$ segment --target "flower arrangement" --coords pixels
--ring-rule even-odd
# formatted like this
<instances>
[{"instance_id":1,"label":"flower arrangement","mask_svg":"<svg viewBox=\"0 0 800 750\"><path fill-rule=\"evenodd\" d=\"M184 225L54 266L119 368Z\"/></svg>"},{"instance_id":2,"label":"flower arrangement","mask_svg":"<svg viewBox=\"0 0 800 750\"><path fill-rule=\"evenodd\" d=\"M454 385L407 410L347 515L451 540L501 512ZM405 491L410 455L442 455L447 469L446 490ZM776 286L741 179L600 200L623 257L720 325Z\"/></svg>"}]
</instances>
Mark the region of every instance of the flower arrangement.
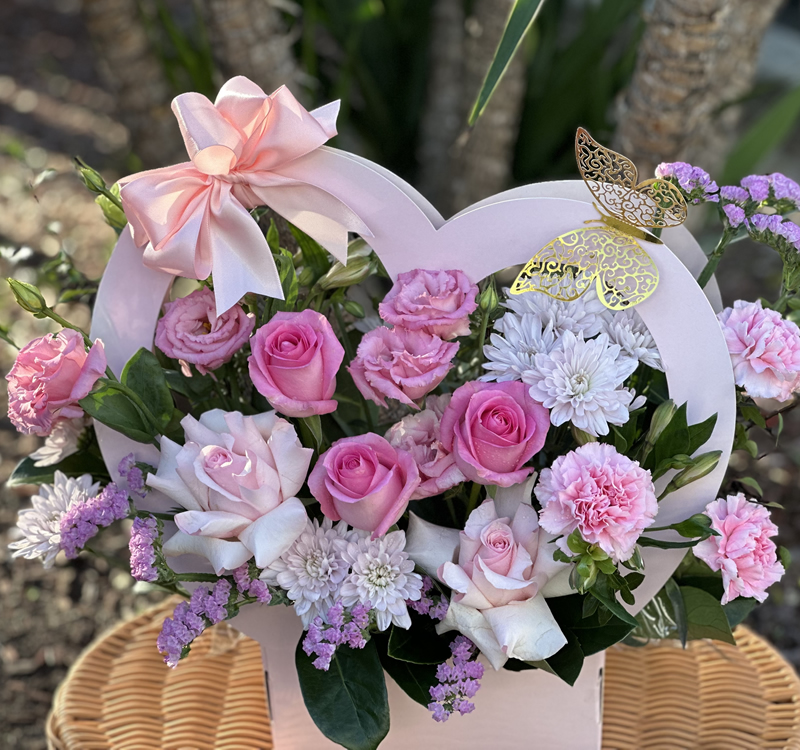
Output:
<instances>
[{"instance_id":1,"label":"flower arrangement","mask_svg":"<svg viewBox=\"0 0 800 750\"><path fill-rule=\"evenodd\" d=\"M270 96L237 78L240 96L210 102L194 94L179 99L182 127L200 129L186 137L192 162L128 178L111 189L85 164L79 171L115 228L130 233L147 264L198 280L193 292L164 302L152 349L141 348L117 374L107 364L104 345L59 316L34 285L8 279L22 308L63 328L24 346L8 376L9 416L19 432L45 437L44 447L17 466L12 482L40 481L40 489L20 516L14 554L52 564L59 553L74 559L109 524L130 521L130 568L134 578L187 597L164 623L157 645L168 665L176 667L204 628L236 616L244 608L290 606L304 626L295 661L309 712L324 734L348 748L355 746L342 709L348 676L359 675L358 710L372 716L357 747L377 747L390 727L384 671L438 722L480 709L480 682L485 669L546 670L572 684L585 658L622 640L707 637L731 640L731 630L785 572L768 508L745 487L709 498L706 511L667 525L658 522L661 501L716 469L721 451L704 450L717 417L690 425L686 405L671 401L659 347L635 308L611 312L592 290L569 302L535 292L509 296L499 275L473 281L463 271L417 268L391 278L369 246L369 231L337 196L324 200L340 227L362 233L343 248L335 231L324 246L296 226L280 224L295 241L292 250L262 205L293 215L280 191L288 180L318 198L296 164L333 134L330 112L306 112L284 88ZM720 189L699 167L661 164L656 175L677 185L689 203L716 202L724 232L699 281L706 283L730 242L746 234L775 248L784 261L783 285L776 303L740 301L718 314L738 387L736 448L752 450L749 430L780 431L760 399L780 399L790 409L800 388L800 255L800 229L784 216L800 206L800 187L784 175L754 176ZM686 557L656 598L636 615L630 612L645 576L642 548L687 549ZM99 469L98 423L142 444L118 464ZM166 183L176 189L182 213L167 230L157 215ZM204 562L195 570L176 569L173 560L191 553ZM158 449L157 467L141 457L147 444ZM213 124L223 130L221 145L210 142ZM257 249L258 272L246 271Z\"/></svg>"}]
</instances>

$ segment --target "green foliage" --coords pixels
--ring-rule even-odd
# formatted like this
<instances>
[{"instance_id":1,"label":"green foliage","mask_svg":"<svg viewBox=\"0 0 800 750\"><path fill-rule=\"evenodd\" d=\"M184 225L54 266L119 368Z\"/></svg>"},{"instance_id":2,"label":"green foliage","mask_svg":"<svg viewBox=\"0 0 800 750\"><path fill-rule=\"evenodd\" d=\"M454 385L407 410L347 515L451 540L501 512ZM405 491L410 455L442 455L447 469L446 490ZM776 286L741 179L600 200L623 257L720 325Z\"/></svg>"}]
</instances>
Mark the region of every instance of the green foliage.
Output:
<instances>
[{"instance_id":1,"label":"green foliage","mask_svg":"<svg viewBox=\"0 0 800 750\"><path fill-rule=\"evenodd\" d=\"M163 370L155 355L147 349L140 348L126 364L121 374L120 382L139 396L153 417L155 426L159 429L161 435L173 417L174 407L172 396Z\"/></svg>"},{"instance_id":2,"label":"green foliage","mask_svg":"<svg viewBox=\"0 0 800 750\"><path fill-rule=\"evenodd\" d=\"M356 650L343 646L338 648L328 671L317 670L310 659L302 650L302 636L295 651L295 662L304 700L310 715L321 732L332 741L350 750L375 750L389 731L389 709L384 674L374 640L369 640L364 649Z\"/></svg>"},{"instance_id":3,"label":"green foliage","mask_svg":"<svg viewBox=\"0 0 800 750\"><path fill-rule=\"evenodd\" d=\"M34 459L27 457L21 460L17 465L7 481L7 486L14 487L28 484L33 485L53 482L55 471L60 471L68 477L78 477L89 472L97 480L108 478L108 472L102 459L93 453L85 450L71 455L56 464L42 467L36 467Z\"/></svg>"},{"instance_id":4,"label":"green foliage","mask_svg":"<svg viewBox=\"0 0 800 750\"><path fill-rule=\"evenodd\" d=\"M735 184L743 177L756 171L758 167L768 155L781 145L791 132L800 116L800 87L796 87L787 92L754 123L734 147L728 157L720 184Z\"/></svg>"},{"instance_id":5,"label":"green foliage","mask_svg":"<svg viewBox=\"0 0 800 750\"><path fill-rule=\"evenodd\" d=\"M79 401L80 406L91 416L106 425L137 442L144 443L149 443L153 441L157 433L152 422L146 415L145 411L138 406L123 392L118 389L115 383L101 382L89 395Z\"/></svg>"},{"instance_id":6,"label":"green foliage","mask_svg":"<svg viewBox=\"0 0 800 750\"><path fill-rule=\"evenodd\" d=\"M545 4L545 0L515 0L497 49L469 117L469 125L472 126L482 114L524 37L535 22L536 18Z\"/></svg>"},{"instance_id":7,"label":"green foliage","mask_svg":"<svg viewBox=\"0 0 800 750\"><path fill-rule=\"evenodd\" d=\"M382 666L399 687L413 700L426 707L431 701L430 688L438 682L436 675L437 667L432 664L420 664L393 658L384 650L379 647L379 654Z\"/></svg>"},{"instance_id":8,"label":"green foliage","mask_svg":"<svg viewBox=\"0 0 800 750\"><path fill-rule=\"evenodd\" d=\"M388 640L387 649L387 655L393 659L417 664L436 665L447 661L451 655L449 645L453 637L449 634L437 635L434 623L429 617L412 614L412 627L407 629L392 627Z\"/></svg>"}]
</instances>

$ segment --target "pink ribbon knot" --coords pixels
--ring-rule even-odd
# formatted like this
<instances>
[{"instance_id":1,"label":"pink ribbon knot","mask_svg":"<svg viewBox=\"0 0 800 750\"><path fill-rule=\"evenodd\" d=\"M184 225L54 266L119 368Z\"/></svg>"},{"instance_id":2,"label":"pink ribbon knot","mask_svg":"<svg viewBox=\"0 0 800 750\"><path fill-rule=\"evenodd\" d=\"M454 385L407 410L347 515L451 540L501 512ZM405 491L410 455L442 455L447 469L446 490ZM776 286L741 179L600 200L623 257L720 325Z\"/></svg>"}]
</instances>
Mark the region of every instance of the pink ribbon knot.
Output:
<instances>
[{"instance_id":1,"label":"pink ribbon knot","mask_svg":"<svg viewBox=\"0 0 800 750\"><path fill-rule=\"evenodd\" d=\"M191 162L134 174L120 181L122 201L135 243L142 248L145 265L188 278L205 279L213 272L218 315L233 306L247 291L284 299L274 260L261 230L248 211L264 204L304 231L341 261L346 262L348 231L371 237L372 233L341 198L314 184L318 169L308 156L336 134L337 101L309 113L284 86L269 96L248 78L238 76L225 83L213 104L202 94L188 93L177 96L172 103Z\"/></svg>"}]
</instances>

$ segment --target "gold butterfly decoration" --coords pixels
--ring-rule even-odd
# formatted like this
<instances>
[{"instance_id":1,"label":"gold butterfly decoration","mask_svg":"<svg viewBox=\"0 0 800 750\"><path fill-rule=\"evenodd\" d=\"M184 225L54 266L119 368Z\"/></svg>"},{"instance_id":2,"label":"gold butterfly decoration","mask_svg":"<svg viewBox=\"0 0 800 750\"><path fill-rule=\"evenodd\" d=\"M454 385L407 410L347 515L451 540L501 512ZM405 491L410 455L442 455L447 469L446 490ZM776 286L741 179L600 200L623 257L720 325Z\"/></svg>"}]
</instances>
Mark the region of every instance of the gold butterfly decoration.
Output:
<instances>
[{"instance_id":1,"label":"gold butterfly decoration","mask_svg":"<svg viewBox=\"0 0 800 750\"><path fill-rule=\"evenodd\" d=\"M616 311L635 306L651 295L658 283L658 270L653 260L636 240L641 239L658 244L662 241L646 229L661 229L682 224L687 217L687 206L678 188L664 179L654 178L637 184L638 174L635 165L626 157L602 146L580 127L576 135L576 158L582 177L597 201L594 205L601 218L585 222L599 225L575 229L552 240L529 261L517 277L510 290L513 295L537 290L562 301L574 300L583 294L595 280L598 296L605 306Z\"/></svg>"}]
</instances>

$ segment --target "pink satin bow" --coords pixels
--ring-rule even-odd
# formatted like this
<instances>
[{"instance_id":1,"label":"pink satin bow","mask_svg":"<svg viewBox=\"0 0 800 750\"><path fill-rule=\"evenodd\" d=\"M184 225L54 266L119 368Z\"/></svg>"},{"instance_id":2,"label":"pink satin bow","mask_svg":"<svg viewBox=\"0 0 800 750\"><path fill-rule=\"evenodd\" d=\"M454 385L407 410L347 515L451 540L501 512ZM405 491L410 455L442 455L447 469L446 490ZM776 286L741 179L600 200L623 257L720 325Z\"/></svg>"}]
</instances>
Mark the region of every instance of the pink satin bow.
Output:
<instances>
[{"instance_id":1,"label":"pink satin bow","mask_svg":"<svg viewBox=\"0 0 800 750\"><path fill-rule=\"evenodd\" d=\"M369 237L373 234L342 199L315 185L315 168L301 160L336 134L337 101L309 113L284 86L269 96L248 78L238 76L225 83L213 104L200 93L186 93L175 98L172 105L191 161L133 175L120 181L122 201L136 244L144 249L143 262L149 266L184 277L206 279L213 270L218 315L231 307L248 291L282 299L283 294L275 263L264 237L248 210L265 204L316 240L342 262L346 262L348 230ZM282 172L291 166L291 176Z\"/></svg>"}]
</instances>

